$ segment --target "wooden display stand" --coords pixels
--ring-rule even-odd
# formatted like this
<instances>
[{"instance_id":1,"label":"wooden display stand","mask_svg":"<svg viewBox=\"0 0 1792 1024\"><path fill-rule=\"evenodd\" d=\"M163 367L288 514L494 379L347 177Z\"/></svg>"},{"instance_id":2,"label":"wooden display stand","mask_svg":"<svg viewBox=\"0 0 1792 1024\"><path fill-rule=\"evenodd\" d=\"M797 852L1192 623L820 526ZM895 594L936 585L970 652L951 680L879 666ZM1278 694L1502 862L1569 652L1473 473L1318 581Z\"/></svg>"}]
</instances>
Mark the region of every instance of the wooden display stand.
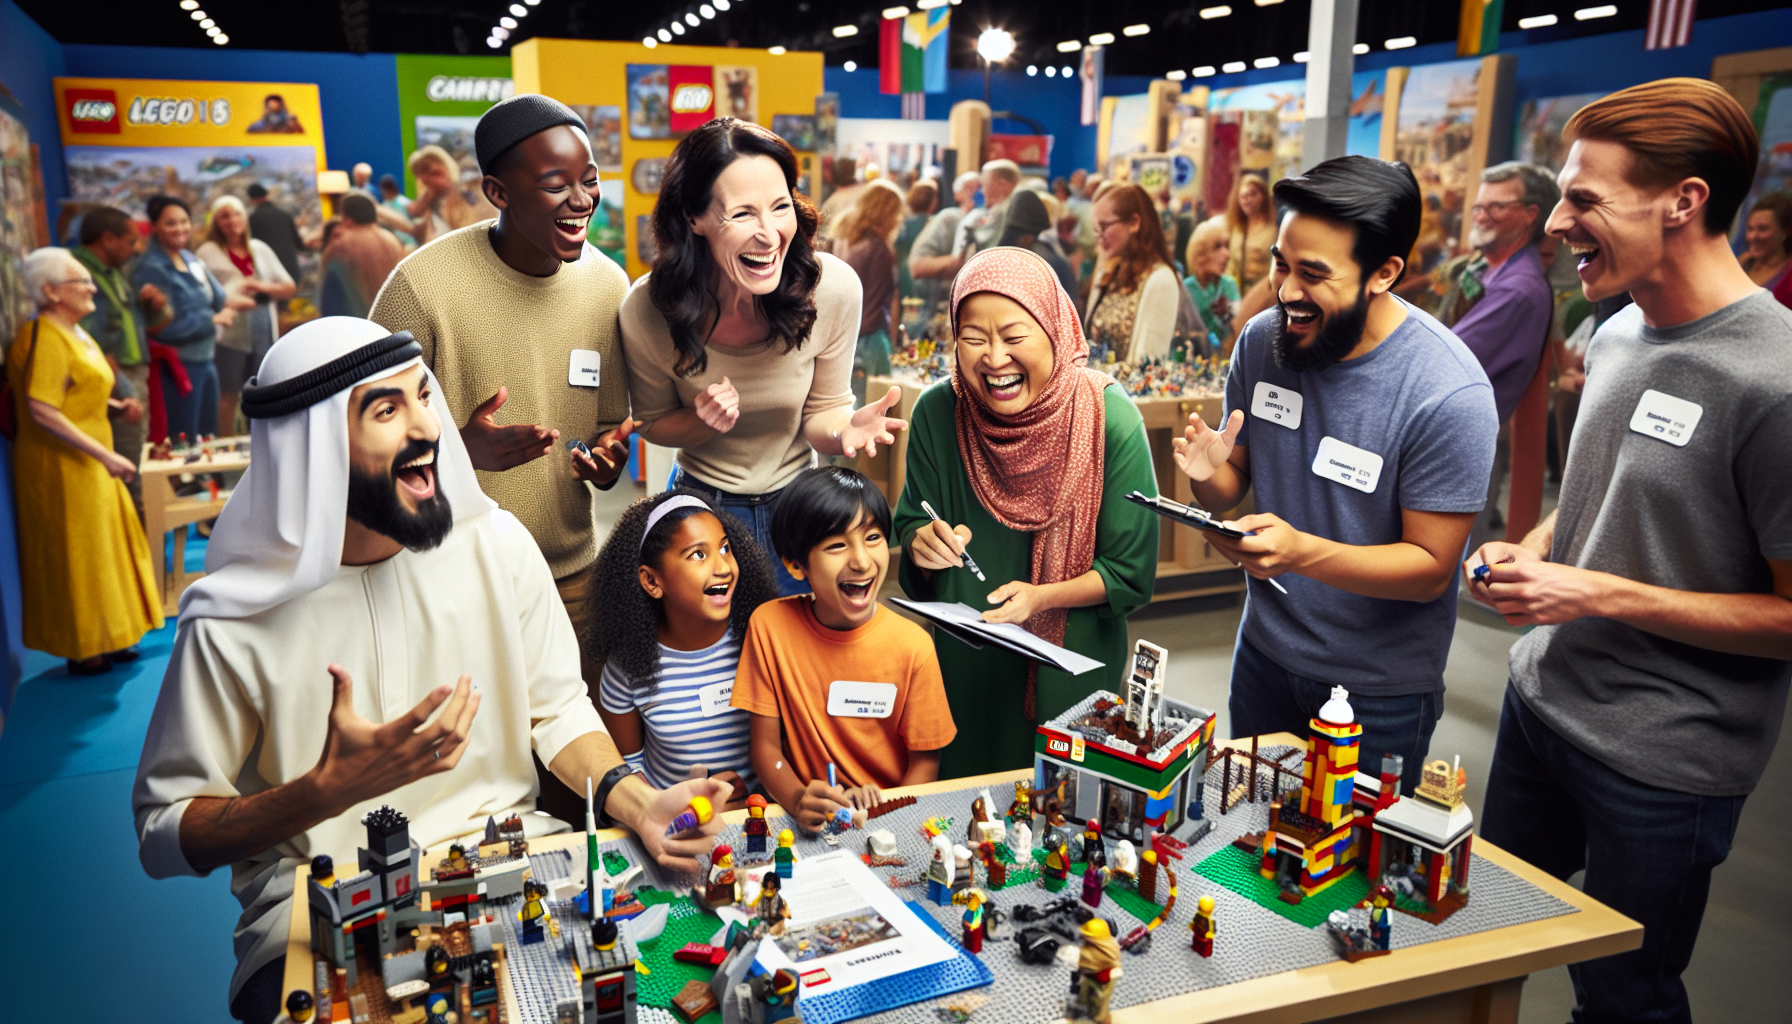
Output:
<instances>
[{"instance_id":1,"label":"wooden display stand","mask_svg":"<svg viewBox=\"0 0 1792 1024\"><path fill-rule=\"evenodd\" d=\"M180 598L187 586L205 574L185 572L185 545L188 525L213 519L221 513L230 493L222 490L215 499L205 492L181 497L174 493L175 482L184 474L242 472L250 466L247 452L219 452L207 460L189 463L180 458L161 460L147 457L151 447L147 444L139 472L141 478L145 534L149 544L153 573L160 586L165 616L177 614ZM170 531L175 531L172 561L165 557L165 536ZM248 438L222 438L216 443L228 446Z\"/></svg>"},{"instance_id":2,"label":"wooden display stand","mask_svg":"<svg viewBox=\"0 0 1792 1024\"><path fill-rule=\"evenodd\" d=\"M1164 520L1153 601L1242 592L1245 588L1244 573L1213 549L1199 530ZM1172 457L1171 441L1180 435L1189 415L1198 412L1207 425L1218 428L1224 398L1218 395L1199 399L1148 397L1132 399L1143 416L1160 493L1185 503L1194 501L1188 477L1177 470ZM860 456L857 468L873 480L893 506L899 498L906 481L907 432L901 432L894 447L870 459ZM909 379L875 376L867 379L867 396L880 396L891 386L901 387L902 395L894 415L908 421L923 388Z\"/></svg>"}]
</instances>

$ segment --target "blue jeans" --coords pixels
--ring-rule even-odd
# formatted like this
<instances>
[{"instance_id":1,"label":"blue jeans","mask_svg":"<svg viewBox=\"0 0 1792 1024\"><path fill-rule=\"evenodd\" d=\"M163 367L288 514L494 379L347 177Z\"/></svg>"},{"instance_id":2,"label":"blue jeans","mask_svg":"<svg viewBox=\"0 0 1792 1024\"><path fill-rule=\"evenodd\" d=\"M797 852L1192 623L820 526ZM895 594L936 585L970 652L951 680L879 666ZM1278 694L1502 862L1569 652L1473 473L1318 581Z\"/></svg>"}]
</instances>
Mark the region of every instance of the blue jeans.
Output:
<instances>
[{"instance_id":1,"label":"blue jeans","mask_svg":"<svg viewBox=\"0 0 1792 1024\"><path fill-rule=\"evenodd\" d=\"M1303 738L1308 735L1310 721L1329 698L1333 684L1298 676L1281 667L1247 641L1241 631L1236 644L1228 705L1232 732L1236 738L1284 731ZM1443 711L1443 695L1440 691L1394 696L1350 695L1349 702L1362 729L1358 760L1360 772L1379 777L1384 754L1397 754L1403 757L1402 794L1410 796L1421 778L1422 766L1435 726Z\"/></svg>"},{"instance_id":2,"label":"blue jeans","mask_svg":"<svg viewBox=\"0 0 1792 1024\"><path fill-rule=\"evenodd\" d=\"M184 396L180 394L176 383L165 367L159 371L162 375L162 393L167 421L167 437L177 440L183 432L189 441L196 441L201 434L216 434L220 386L214 360L190 361L183 358L181 362L193 389Z\"/></svg>"},{"instance_id":3,"label":"blue jeans","mask_svg":"<svg viewBox=\"0 0 1792 1024\"><path fill-rule=\"evenodd\" d=\"M778 555L771 539L771 521L781 491L755 495L740 495L714 488L677 467L670 478L669 488L681 488L699 494L738 519L751 530L754 540L771 561L780 596L809 593L811 589L807 582L796 579L788 573Z\"/></svg>"},{"instance_id":4,"label":"blue jeans","mask_svg":"<svg viewBox=\"0 0 1792 1024\"><path fill-rule=\"evenodd\" d=\"M1644 925L1643 945L1636 950L1568 966L1577 1002L1572 1019L1583 1024L1616 1024L1620 1022L1690 1022L1692 1018L1681 975L1691 959L1706 904L1712 870L1727 858L1745 797L1706 797L1658 788L1620 774L1566 741L1535 714L1509 684L1505 694L1479 831L1484 838L1562 880L1585 868L1583 892Z\"/></svg>"}]
</instances>

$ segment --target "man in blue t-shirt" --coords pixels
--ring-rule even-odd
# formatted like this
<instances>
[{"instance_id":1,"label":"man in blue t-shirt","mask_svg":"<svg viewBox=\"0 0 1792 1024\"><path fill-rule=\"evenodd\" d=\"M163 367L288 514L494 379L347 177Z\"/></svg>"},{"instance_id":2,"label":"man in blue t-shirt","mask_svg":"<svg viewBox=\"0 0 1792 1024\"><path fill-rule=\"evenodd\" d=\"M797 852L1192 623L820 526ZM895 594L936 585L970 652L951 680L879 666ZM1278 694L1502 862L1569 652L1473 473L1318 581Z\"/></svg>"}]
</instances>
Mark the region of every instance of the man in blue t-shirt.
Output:
<instances>
[{"instance_id":1,"label":"man in blue t-shirt","mask_svg":"<svg viewBox=\"0 0 1792 1024\"><path fill-rule=\"evenodd\" d=\"M1229 706L1233 735L1304 731L1335 685L1346 686L1362 732L1359 764L1373 775L1387 753L1404 757L1403 791L1413 791L1442 705L1443 673L1455 622L1457 564L1485 495L1498 429L1492 386L1472 352L1436 320L1392 294L1420 228L1421 199L1416 180L1404 165L1349 155L1277 183L1273 196L1285 213L1272 254L1277 305L1252 319L1240 336L1228 379L1224 433L1215 432L1194 415L1174 454L1201 505L1224 513L1253 493L1258 512L1234 524L1253 535L1236 541L1210 534L1212 544L1251 576L1234 660Z\"/></svg>"}]
</instances>

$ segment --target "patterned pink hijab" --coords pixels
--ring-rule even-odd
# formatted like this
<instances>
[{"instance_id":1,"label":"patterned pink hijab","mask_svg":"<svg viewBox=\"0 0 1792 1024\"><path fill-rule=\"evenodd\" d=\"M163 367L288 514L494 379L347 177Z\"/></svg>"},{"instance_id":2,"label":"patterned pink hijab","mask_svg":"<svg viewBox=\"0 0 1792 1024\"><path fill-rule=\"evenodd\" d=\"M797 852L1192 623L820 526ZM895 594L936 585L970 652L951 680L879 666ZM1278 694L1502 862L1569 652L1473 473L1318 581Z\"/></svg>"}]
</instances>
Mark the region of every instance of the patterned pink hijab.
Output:
<instances>
[{"instance_id":1,"label":"patterned pink hijab","mask_svg":"<svg viewBox=\"0 0 1792 1024\"><path fill-rule=\"evenodd\" d=\"M996 415L962 379L954 359L952 383L956 401L956 439L967 475L978 500L1000 524L1033 535L1030 581L1037 586L1075 579L1092 568L1104 482L1105 420L1103 388L1115 382L1107 374L1085 367L1089 350L1073 303L1044 259L1021 248L1004 247L981 251L964 265L953 286L950 308L954 338L960 304L973 293L994 292L1018 302L1042 327L1053 343L1054 368L1030 406L1013 416ZM1024 625L1045 640L1062 644L1068 612L1055 608L1032 616ZM1035 719L1036 662L1029 669L1025 714Z\"/></svg>"}]
</instances>

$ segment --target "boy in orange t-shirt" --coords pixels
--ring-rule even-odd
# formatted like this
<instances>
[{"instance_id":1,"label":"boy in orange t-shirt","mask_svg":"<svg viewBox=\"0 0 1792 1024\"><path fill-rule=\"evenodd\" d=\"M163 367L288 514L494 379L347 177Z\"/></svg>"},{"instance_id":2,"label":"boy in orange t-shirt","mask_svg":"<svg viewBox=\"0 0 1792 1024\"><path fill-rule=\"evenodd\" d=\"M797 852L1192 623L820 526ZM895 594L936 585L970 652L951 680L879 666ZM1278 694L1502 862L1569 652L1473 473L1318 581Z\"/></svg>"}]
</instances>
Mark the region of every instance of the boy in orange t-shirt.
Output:
<instances>
[{"instance_id":1,"label":"boy in orange t-shirt","mask_svg":"<svg viewBox=\"0 0 1792 1024\"><path fill-rule=\"evenodd\" d=\"M775 548L792 576L809 581L813 593L765 603L753 614L742 650L731 703L752 713L750 748L754 769L772 797L808 831L818 831L840 807L869 808L881 799L880 789L933 781L938 775L939 753L956 735L934 647L924 629L880 606L875 597L888 569L891 514L884 496L862 475L843 467L806 470L781 493L771 526ZM836 767L840 785L829 785L828 765Z\"/></svg>"}]
</instances>

